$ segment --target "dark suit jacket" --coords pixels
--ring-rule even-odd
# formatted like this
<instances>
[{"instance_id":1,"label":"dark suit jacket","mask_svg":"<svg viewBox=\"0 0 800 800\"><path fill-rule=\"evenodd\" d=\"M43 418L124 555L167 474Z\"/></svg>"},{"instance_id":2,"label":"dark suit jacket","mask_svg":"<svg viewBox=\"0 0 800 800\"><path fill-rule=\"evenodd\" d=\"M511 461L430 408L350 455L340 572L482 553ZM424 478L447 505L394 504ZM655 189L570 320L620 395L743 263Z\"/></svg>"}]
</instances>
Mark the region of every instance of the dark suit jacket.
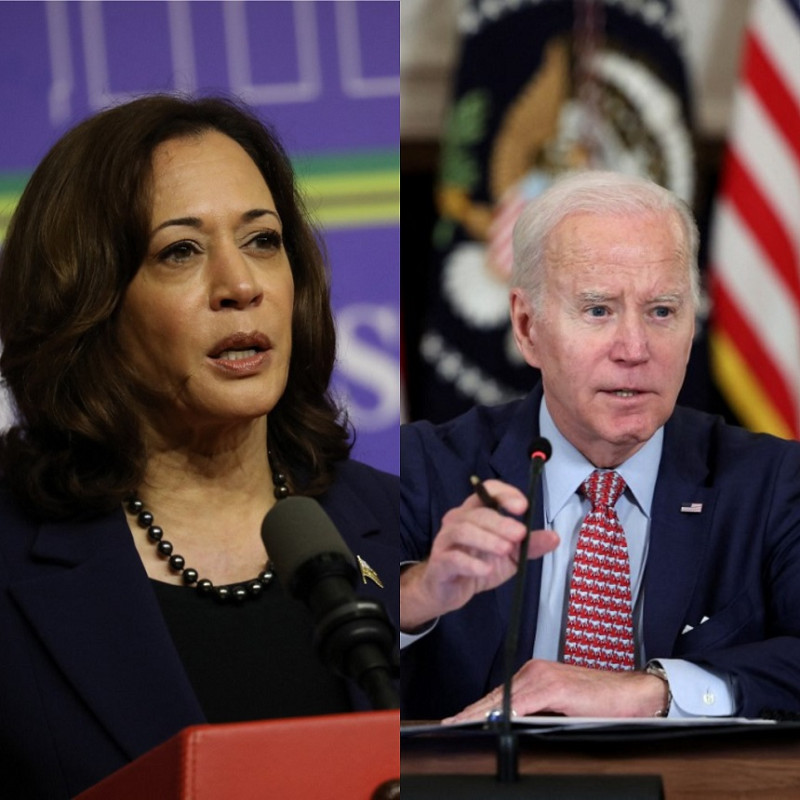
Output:
<instances>
[{"instance_id":1,"label":"dark suit jacket","mask_svg":"<svg viewBox=\"0 0 800 800\"><path fill-rule=\"evenodd\" d=\"M206 721L171 639L152 588L135 549L123 511L86 523L36 523L21 512L6 489L0 489L0 798L69 798L188 726ZM358 592L382 601L393 621L398 621L397 478L350 460L340 465L334 485L320 501L354 553L361 555L377 571L386 588L359 584ZM367 709L366 698L355 688L354 707Z\"/></svg>"},{"instance_id":2,"label":"dark suit jacket","mask_svg":"<svg viewBox=\"0 0 800 800\"><path fill-rule=\"evenodd\" d=\"M800 444L746 432L707 414L678 408L665 426L663 453L653 500L648 560L644 578L643 636L647 658L681 658L733 675L737 686L738 713L755 718L766 708L800 712ZM406 561L425 558L445 511L462 503L471 491L469 475L500 479L526 490L529 466L525 447L538 432L538 413L542 394L540 387L523 400L496 408L477 408L448 423L435 427L425 422L404 426L401 432L401 548ZM455 713L502 682L503 648L514 580L498 589L475 596L466 606L441 618L433 632L404 650L401 657L403 714L406 718L437 719ZM522 632L516 658L517 668L530 658L535 636L542 562L529 562ZM702 503L702 513L681 512L686 503ZM534 516L534 529L543 527L541 503Z\"/></svg>"}]
</instances>

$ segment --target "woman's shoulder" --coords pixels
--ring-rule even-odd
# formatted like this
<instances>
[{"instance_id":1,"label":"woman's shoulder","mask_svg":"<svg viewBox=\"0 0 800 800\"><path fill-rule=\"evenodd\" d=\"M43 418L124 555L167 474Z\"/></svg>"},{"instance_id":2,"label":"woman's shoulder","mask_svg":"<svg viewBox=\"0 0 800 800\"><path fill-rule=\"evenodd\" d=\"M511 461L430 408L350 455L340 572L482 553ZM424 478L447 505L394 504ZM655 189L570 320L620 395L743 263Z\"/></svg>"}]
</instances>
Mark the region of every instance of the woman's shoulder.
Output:
<instances>
[{"instance_id":1,"label":"woman's shoulder","mask_svg":"<svg viewBox=\"0 0 800 800\"><path fill-rule=\"evenodd\" d=\"M121 508L105 513L91 514L80 518L54 519L36 513L19 500L7 482L0 479L0 560L8 564L29 564L33 567L51 557L59 563L66 563L88 557L100 547L110 542L117 543L125 538L128 529Z\"/></svg>"},{"instance_id":2,"label":"woman's shoulder","mask_svg":"<svg viewBox=\"0 0 800 800\"><path fill-rule=\"evenodd\" d=\"M26 569L31 562L30 553L40 529L40 522L27 512L17 500L6 480L0 480L0 576L11 579Z\"/></svg>"},{"instance_id":3,"label":"woman's shoulder","mask_svg":"<svg viewBox=\"0 0 800 800\"><path fill-rule=\"evenodd\" d=\"M0 531L11 529L36 527L39 523L36 518L26 510L16 497L8 481L0 476Z\"/></svg>"},{"instance_id":4,"label":"woman's shoulder","mask_svg":"<svg viewBox=\"0 0 800 800\"><path fill-rule=\"evenodd\" d=\"M349 498L352 502L361 503L371 508L377 507L384 508L388 507L398 513L400 488L398 476L376 468L365 463L354 459L347 459L337 463L333 481L326 494L338 499Z\"/></svg>"},{"instance_id":5,"label":"woman's shoulder","mask_svg":"<svg viewBox=\"0 0 800 800\"><path fill-rule=\"evenodd\" d=\"M399 512L399 496L400 492L399 477L354 459L346 459L336 463L333 482L319 500L327 510L336 509L338 513L360 516L367 510L387 524L396 525Z\"/></svg>"},{"instance_id":6,"label":"woman's shoulder","mask_svg":"<svg viewBox=\"0 0 800 800\"><path fill-rule=\"evenodd\" d=\"M337 463L335 473L334 484L339 483L358 487L360 485L380 487L387 491L395 491L399 489L399 476L379 469L358 460L349 458Z\"/></svg>"}]
</instances>

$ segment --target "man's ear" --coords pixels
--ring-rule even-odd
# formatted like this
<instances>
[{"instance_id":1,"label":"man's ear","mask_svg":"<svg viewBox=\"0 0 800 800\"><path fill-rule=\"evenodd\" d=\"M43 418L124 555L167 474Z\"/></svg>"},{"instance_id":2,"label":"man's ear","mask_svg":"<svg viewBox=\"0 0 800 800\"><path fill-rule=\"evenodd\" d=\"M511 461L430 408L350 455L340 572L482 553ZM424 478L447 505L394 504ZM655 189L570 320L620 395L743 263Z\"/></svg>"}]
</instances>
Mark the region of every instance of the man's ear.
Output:
<instances>
[{"instance_id":1,"label":"man's ear","mask_svg":"<svg viewBox=\"0 0 800 800\"><path fill-rule=\"evenodd\" d=\"M533 367L540 367L537 353L533 309L526 293L521 288L513 288L510 294L510 312L513 335L517 346L526 363Z\"/></svg>"}]
</instances>

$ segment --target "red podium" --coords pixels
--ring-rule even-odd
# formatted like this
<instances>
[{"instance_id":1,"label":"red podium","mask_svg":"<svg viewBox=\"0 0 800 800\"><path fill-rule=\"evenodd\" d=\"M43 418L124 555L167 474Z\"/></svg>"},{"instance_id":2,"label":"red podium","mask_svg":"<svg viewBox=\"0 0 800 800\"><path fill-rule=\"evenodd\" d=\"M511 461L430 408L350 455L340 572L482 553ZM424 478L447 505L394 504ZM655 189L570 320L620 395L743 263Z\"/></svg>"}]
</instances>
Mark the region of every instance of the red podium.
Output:
<instances>
[{"instance_id":1,"label":"red podium","mask_svg":"<svg viewBox=\"0 0 800 800\"><path fill-rule=\"evenodd\" d=\"M377 788L388 781L400 779L399 711L372 711L346 714L276 720L262 722L196 726L188 728L79 795L75 800L213 800L230 797L239 800L263 800L266 796L288 800L373 800Z\"/></svg>"}]
</instances>

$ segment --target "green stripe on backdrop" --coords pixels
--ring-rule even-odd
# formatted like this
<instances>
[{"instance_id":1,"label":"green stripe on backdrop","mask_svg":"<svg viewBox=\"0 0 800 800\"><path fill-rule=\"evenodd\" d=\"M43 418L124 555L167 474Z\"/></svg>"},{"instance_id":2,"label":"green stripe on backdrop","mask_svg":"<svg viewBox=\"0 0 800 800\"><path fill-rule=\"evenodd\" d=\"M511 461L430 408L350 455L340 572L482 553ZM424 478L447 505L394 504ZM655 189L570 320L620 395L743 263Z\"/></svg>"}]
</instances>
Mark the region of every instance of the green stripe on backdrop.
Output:
<instances>
[{"instance_id":1,"label":"green stripe on backdrop","mask_svg":"<svg viewBox=\"0 0 800 800\"><path fill-rule=\"evenodd\" d=\"M321 225L328 229L369 225L398 224L400 214L399 152L395 150L382 150L336 155L330 154L295 159L294 163L300 184L309 202L310 208Z\"/></svg>"},{"instance_id":2,"label":"green stripe on backdrop","mask_svg":"<svg viewBox=\"0 0 800 800\"><path fill-rule=\"evenodd\" d=\"M395 149L352 153L301 157L293 160L299 182L312 213L323 228L330 229L399 224L400 211L399 154ZM0 173L0 242L4 238L9 220L27 181L29 173Z\"/></svg>"},{"instance_id":3,"label":"green stripe on backdrop","mask_svg":"<svg viewBox=\"0 0 800 800\"><path fill-rule=\"evenodd\" d=\"M8 223L26 183L29 176L27 173L0 173L0 242L4 239Z\"/></svg>"}]
</instances>

